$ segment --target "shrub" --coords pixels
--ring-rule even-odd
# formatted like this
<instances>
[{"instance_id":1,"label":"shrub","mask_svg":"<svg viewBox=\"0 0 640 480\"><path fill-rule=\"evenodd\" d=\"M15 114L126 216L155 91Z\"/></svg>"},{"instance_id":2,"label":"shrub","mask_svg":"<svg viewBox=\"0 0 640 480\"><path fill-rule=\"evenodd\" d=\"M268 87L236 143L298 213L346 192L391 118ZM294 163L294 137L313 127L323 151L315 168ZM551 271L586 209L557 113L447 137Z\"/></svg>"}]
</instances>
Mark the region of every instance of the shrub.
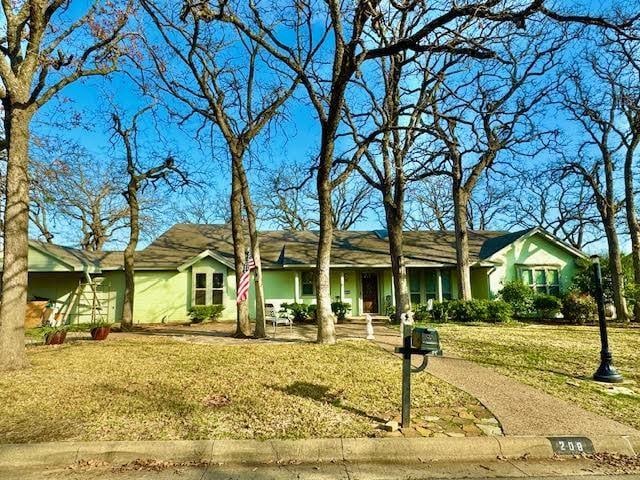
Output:
<instances>
[{"instance_id":1,"label":"shrub","mask_svg":"<svg viewBox=\"0 0 640 480\"><path fill-rule=\"evenodd\" d=\"M332 302L331 307L332 311L340 322L345 321L347 313L351 310L351 304L349 303L338 301L334 301L336 302Z\"/></svg>"},{"instance_id":2,"label":"shrub","mask_svg":"<svg viewBox=\"0 0 640 480\"><path fill-rule=\"evenodd\" d=\"M200 323L204 321L210 320L212 321L218 319L224 309L224 305L206 305L202 306L193 306L190 308L188 313L192 323Z\"/></svg>"},{"instance_id":3,"label":"shrub","mask_svg":"<svg viewBox=\"0 0 640 480\"><path fill-rule=\"evenodd\" d=\"M488 315L488 300L477 300L473 299L468 301L460 300L450 302L451 316L452 320L460 322L487 321Z\"/></svg>"},{"instance_id":4,"label":"shrub","mask_svg":"<svg viewBox=\"0 0 640 480\"><path fill-rule=\"evenodd\" d=\"M533 298L533 307L538 317L543 318L553 318L560 312L562 307L562 303L560 299L552 295L542 294L536 294Z\"/></svg>"},{"instance_id":5,"label":"shrub","mask_svg":"<svg viewBox=\"0 0 640 480\"><path fill-rule=\"evenodd\" d=\"M487 317L486 321L496 323L505 323L511 321L513 317L513 310L510 304L502 300L494 300L492 301L488 301L487 310Z\"/></svg>"},{"instance_id":6,"label":"shrub","mask_svg":"<svg viewBox=\"0 0 640 480\"><path fill-rule=\"evenodd\" d=\"M499 293L500 298L507 303L511 305L513 313L516 317L525 317L533 313L534 309L533 305L534 293L530 287L519 281L510 281L512 282L507 282Z\"/></svg>"},{"instance_id":7,"label":"shrub","mask_svg":"<svg viewBox=\"0 0 640 480\"><path fill-rule=\"evenodd\" d=\"M293 316L293 321L298 323L302 323L309 320L309 309L310 305L303 304L299 303L283 303L281 306L281 311L287 312Z\"/></svg>"},{"instance_id":8,"label":"shrub","mask_svg":"<svg viewBox=\"0 0 640 480\"><path fill-rule=\"evenodd\" d=\"M307 306L307 311L308 319L314 323L317 319L317 305L313 304L311 304Z\"/></svg>"},{"instance_id":9,"label":"shrub","mask_svg":"<svg viewBox=\"0 0 640 480\"><path fill-rule=\"evenodd\" d=\"M573 293L569 293L564 299L562 303L562 314L567 322L575 324L583 324L591 319L596 315L597 307L594 298L587 294Z\"/></svg>"},{"instance_id":10,"label":"shrub","mask_svg":"<svg viewBox=\"0 0 640 480\"><path fill-rule=\"evenodd\" d=\"M434 322L447 322L449 319L449 302L434 302L431 312L431 315Z\"/></svg>"},{"instance_id":11,"label":"shrub","mask_svg":"<svg viewBox=\"0 0 640 480\"><path fill-rule=\"evenodd\" d=\"M413 309L414 313L414 320L417 322L423 322L427 321L432 317L431 313L428 309L428 304L416 304Z\"/></svg>"},{"instance_id":12,"label":"shrub","mask_svg":"<svg viewBox=\"0 0 640 480\"><path fill-rule=\"evenodd\" d=\"M511 305L501 300L489 300L474 299L466 301L459 300L442 303L436 302L432 311L432 316L435 321L476 322L481 322L502 323L510 321L513 315L513 311Z\"/></svg>"}]
</instances>

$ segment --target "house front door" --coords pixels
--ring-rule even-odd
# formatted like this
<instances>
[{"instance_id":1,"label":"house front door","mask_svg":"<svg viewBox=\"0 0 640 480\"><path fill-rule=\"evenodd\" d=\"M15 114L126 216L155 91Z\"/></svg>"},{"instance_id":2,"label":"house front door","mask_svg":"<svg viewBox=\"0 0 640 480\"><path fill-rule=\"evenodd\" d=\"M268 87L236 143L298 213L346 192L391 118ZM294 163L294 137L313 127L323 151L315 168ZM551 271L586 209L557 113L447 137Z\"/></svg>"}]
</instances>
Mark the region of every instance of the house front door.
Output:
<instances>
[{"instance_id":1,"label":"house front door","mask_svg":"<svg viewBox=\"0 0 640 480\"><path fill-rule=\"evenodd\" d=\"M378 298L378 277L377 273L362 273L361 281L362 285L363 313L379 313Z\"/></svg>"}]
</instances>

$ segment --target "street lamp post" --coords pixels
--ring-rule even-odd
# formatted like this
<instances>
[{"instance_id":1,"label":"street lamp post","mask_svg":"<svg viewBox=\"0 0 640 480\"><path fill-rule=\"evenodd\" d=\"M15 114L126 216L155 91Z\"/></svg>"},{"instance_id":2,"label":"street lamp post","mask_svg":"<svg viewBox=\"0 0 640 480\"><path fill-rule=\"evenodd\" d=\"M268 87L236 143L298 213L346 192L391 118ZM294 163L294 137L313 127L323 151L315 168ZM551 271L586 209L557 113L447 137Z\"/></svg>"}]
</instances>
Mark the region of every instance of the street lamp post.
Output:
<instances>
[{"instance_id":1,"label":"street lamp post","mask_svg":"<svg viewBox=\"0 0 640 480\"><path fill-rule=\"evenodd\" d=\"M607 327L606 323L601 269L598 255L593 255L591 258L593 262L593 270L597 308L601 343L601 363L593 377L597 381L611 383L618 383L623 381L622 375L617 371L613 365L613 358L609 347Z\"/></svg>"}]
</instances>

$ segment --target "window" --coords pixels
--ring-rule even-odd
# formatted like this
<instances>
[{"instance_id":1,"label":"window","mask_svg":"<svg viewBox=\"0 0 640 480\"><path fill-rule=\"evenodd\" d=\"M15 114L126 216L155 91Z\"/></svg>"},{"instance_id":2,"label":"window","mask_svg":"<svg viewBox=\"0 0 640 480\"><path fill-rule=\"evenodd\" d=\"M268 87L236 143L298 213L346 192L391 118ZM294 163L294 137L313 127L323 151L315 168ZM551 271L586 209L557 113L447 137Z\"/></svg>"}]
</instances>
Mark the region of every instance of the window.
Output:
<instances>
[{"instance_id":1,"label":"window","mask_svg":"<svg viewBox=\"0 0 640 480\"><path fill-rule=\"evenodd\" d=\"M540 267L521 268L520 277L523 283L529 286L538 293L549 294L557 296L560 296L559 277L559 272L557 268L553 267Z\"/></svg>"},{"instance_id":2,"label":"window","mask_svg":"<svg viewBox=\"0 0 640 480\"><path fill-rule=\"evenodd\" d=\"M195 278L195 294L194 301L195 305L206 305L206 273L196 273Z\"/></svg>"},{"instance_id":3,"label":"window","mask_svg":"<svg viewBox=\"0 0 640 480\"><path fill-rule=\"evenodd\" d=\"M314 295L315 288L314 287L314 275L313 271L305 271L301 273L302 295Z\"/></svg>"},{"instance_id":4,"label":"window","mask_svg":"<svg viewBox=\"0 0 640 480\"><path fill-rule=\"evenodd\" d=\"M412 305L416 305L421 303L421 290L420 271L410 271L408 277L409 275L410 300Z\"/></svg>"},{"instance_id":5,"label":"window","mask_svg":"<svg viewBox=\"0 0 640 480\"><path fill-rule=\"evenodd\" d=\"M442 291L443 289L442 295L443 299L448 300L452 300L451 283L451 270L444 270L441 272L442 286Z\"/></svg>"},{"instance_id":6,"label":"window","mask_svg":"<svg viewBox=\"0 0 640 480\"><path fill-rule=\"evenodd\" d=\"M224 290L224 275L221 273L214 273L196 272L194 278L194 305L222 305L224 298L223 292Z\"/></svg>"},{"instance_id":7,"label":"window","mask_svg":"<svg viewBox=\"0 0 640 480\"><path fill-rule=\"evenodd\" d=\"M223 273L212 273L212 299L211 303L214 305L223 305Z\"/></svg>"},{"instance_id":8,"label":"window","mask_svg":"<svg viewBox=\"0 0 640 480\"><path fill-rule=\"evenodd\" d=\"M437 299L437 278L436 271L432 270L428 270L425 272L426 282L426 300L433 299L433 300Z\"/></svg>"}]
</instances>

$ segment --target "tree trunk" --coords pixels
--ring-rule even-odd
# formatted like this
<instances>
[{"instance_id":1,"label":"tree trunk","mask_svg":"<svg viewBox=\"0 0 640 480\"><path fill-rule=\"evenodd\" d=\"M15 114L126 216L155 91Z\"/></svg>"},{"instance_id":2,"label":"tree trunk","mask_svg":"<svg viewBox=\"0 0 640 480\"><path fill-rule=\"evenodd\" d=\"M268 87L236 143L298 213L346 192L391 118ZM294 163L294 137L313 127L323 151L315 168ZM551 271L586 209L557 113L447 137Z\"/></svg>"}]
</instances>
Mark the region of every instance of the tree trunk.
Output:
<instances>
[{"instance_id":1,"label":"tree trunk","mask_svg":"<svg viewBox=\"0 0 640 480\"><path fill-rule=\"evenodd\" d=\"M253 258L255 263L255 296L256 318L254 336L257 338L266 338L265 309L264 291L259 240L256 222L256 215L250 193L250 188L243 165L240 162L237 166L242 186L242 195L246 213Z\"/></svg>"},{"instance_id":2,"label":"tree trunk","mask_svg":"<svg viewBox=\"0 0 640 480\"><path fill-rule=\"evenodd\" d=\"M623 272L618 237L615 225L615 219L612 214L608 214L603 220L608 246L608 250L612 283L613 299L618 319L625 322L628 318L628 314L626 306L626 301L624 295L624 289Z\"/></svg>"},{"instance_id":3,"label":"tree trunk","mask_svg":"<svg viewBox=\"0 0 640 480\"><path fill-rule=\"evenodd\" d=\"M14 107L4 100L4 119L7 148L7 167L5 197L3 266L0 305L0 370L22 369L28 366L24 341L24 325L26 309L28 278L28 253L29 189L28 166L29 125L31 114L23 109Z\"/></svg>"},{"instance_id":4,"label":"tree trunk","mask_svg":"<svg viewBox=\"0 0 640 480\"><path fill-rule=\"evenodd\" d=\"M634 187L634 176L633 167L634 153L638 140L635 138L633 144L628 149L625 161L624 170L625 194L625 204L627 220L632 247L632 256L634 279L635 286L640 286L640 227L636 213ZM636 299L634 306L634 320L640 323L640 299Z\"/></svg>"},{"instance_id":5,"label":"tree trunk","mask_svg":"<svg viewBox=\"0 0 640 480\"><path fill-rule=\"evenodd\" d=\"M454 221L456 241L457 274L458 282L458 298L464 300L469 300L472 298L471 291L470 268L468 237L468 217L467 213L468 195L464 190L462 186L454 179L453 184L454 216Z\"/></svg>"},{"instance_id":6,"label":"tree trunk","mask_svg":"<svg viewBox=\"0 0 640 480\"><path fill-rule=\"evenodd\" d=\"M411 309L407 278L407 272L403 250L403 212L394 205L392 200L385 195L384 205L389 241L389 248L391 260L396 310L395 311L395 320L399 322L402 314L407 312Z\"/></svg>"},{"instance_id":7,"label":"tree trunk","mask_svg":"<svg viewBox=\"0 0 640 480\"><path fill-rule=\"evenodd\" d=\"M322 134L323 140L321 150L321 159L317 174L317 187L319 207L319 236L317 252L316 277L317 321L318 326L317 343L332 344L336 343L335 326L335 318L331 309L330 282L330 273L331 251L333 232L333 220L331 198L331 181L330 176L333 151L333 136L326 135L326 129Z\"/></svg>"},{"instance_id":8,"label":"tree trunk","mask_svg":"<svg viewBox=\"0 0 640 480\"><path fill-rule=\"evenodd\" d=\"M128 243L124 251L124 270L125 284L123 306L123 310L121 322L121 328L124 330L131 330L133 326L134 293L135 289L134 268L134 258L135 252L139 238L139 203L137 197L137 183L135 179L130 179L127 190L127 200L129 205L130 227L130 234Z\"/></svg>"},{"instance_id":9,"label":"tree trunk","mask_svg":"<svg viewBox=\"0 0 640 480\"><path fill-rule=\"evenodd\" d=\"M246 247L243 228L242 209L243 204L242 197L242 186L239 173L236 168L237 162L234 156L232 160L232 190L230 198L232 234L234 247L234 260L236 279L236 295L237 295L244 266L246 259ZM251 337L251 328L248 307L248 301L245 300L236 304L237 308L237 323L235 336L241 338Z\"/></svg>"}]
</instances>

